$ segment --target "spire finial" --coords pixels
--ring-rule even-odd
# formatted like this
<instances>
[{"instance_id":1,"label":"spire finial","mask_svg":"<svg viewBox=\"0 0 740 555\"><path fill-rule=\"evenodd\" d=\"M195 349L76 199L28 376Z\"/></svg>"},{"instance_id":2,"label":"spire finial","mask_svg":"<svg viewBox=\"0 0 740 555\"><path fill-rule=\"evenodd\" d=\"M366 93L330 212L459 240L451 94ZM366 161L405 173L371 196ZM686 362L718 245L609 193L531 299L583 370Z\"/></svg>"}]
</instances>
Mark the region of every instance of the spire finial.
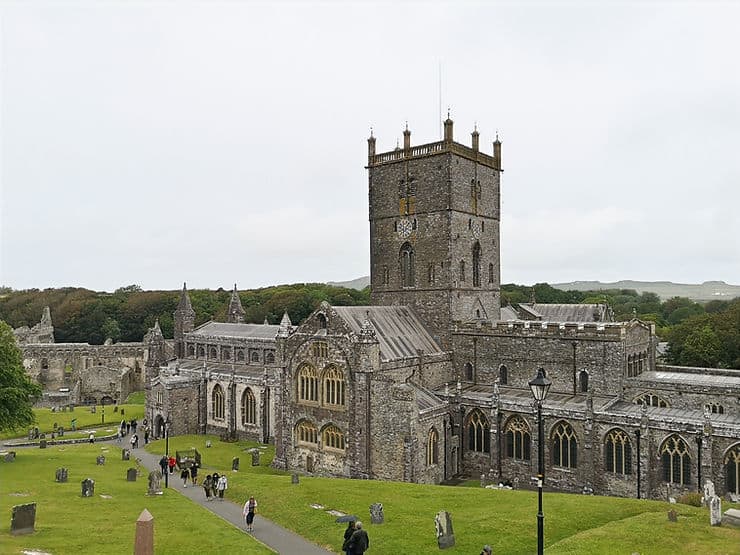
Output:
<instances>
[{"instance_id":1,"label":"spire finial","mask_svg":"<svg viewBox=\"0 0 740 555\"><path fill-rule=\"evenodd\" d=\"M405 123L405 130L408 131L408 120L406 120Z\"/></svg>"},{"instance_id":2,"label":"spire finial","mask_svg":"<svg viewBox=\"0 0 740 555\"><path fill-rule=\"evenodd\" d=\"M372 125L370 128L370 138L374 138L374 133L373 135L374 131Z\"/></svg>"},{"instance_id":3,"label":"spire finial","mask_svg":"<svg viewBox=\"0 0 740 555\"><path fill-rule=\"evenodd\" d=\"M498 129L496 129L495 138L495 139L498 143L499 139L499 133Z\"/></svg>"},{"instance_id":4,"label":"spire finial","mask_svg":"<svg viewBox=\"0 0 740 555\"><path fill-rule=\"evenodd\" d=\"M477 132L477 122L478 121L474 122L474 132Z\"/></svg>"},{"instance_id":5,"label":"spire finial","mask_svg":"<svg viewBox=\"0 0 740 555\"><path fill-rule=\"evenodd\" d=\"M447 114L447 119L450 119L450 108L448 105Z\"/></svg>"}]
</instances>

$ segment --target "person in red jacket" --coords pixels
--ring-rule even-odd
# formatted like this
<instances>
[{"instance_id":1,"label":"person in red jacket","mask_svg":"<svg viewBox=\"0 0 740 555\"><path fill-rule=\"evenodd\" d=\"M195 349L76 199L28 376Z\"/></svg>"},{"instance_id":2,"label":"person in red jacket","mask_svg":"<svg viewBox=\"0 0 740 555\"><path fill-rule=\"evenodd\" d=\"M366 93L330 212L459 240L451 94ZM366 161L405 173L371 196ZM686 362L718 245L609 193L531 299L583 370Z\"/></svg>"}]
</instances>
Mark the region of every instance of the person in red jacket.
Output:
<instances>
[{"instance_id":1,"label":"person in red jacket","mask_svg":"<svg viewBox=\"0 0 740 555\"><path fill-rule=\"evenodd\" d=\"M172 456L170 456L168 461L168 465L170 473L171 474L173 474L175 466L176 466L176 459Z\"/></svg>"}]
</instances>

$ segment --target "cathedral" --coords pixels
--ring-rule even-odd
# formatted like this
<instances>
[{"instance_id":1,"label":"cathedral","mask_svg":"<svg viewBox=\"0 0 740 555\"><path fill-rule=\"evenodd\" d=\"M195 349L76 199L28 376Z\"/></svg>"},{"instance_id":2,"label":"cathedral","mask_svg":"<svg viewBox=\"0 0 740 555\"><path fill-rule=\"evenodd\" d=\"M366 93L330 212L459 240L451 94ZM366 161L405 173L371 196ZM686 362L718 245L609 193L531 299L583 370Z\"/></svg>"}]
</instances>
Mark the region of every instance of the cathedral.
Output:
<instances>
[{"instance_id":1,"label":"cathedral","mask_svg":"<svg viewBox=\"0 0 740 555\"><path fill-rule=\"evenodd\" d=\"M543 449L547 489L655 499L700 490L705 480L712 479L719 495L740 497L740 371L657 365L654 324L636 319L616 323L608 307L601 305L550 305L535 302L503 307L500 301L500 187L502 172L501 142L496 138L490 154L481 151L477 129L471 133L470 147L453 140L453 122L447 117L442 140L412 147L409 128L404 131L403 147L379 154L373 135L368 140L368 180L372 306L336 307L324 303L298 326L285 313L279 325L247 323L235 285L225 322L209 322L195 329L195 317L185 285L175 314L174 357L157 326L149 335L146 369L146 411L157 435L163 435L167 421L173 434L212 433L227 439L246 438L275 444L275 467L315 475L432 483L485 475L487 480L529 486L537 471L538 455ZM541 368L553 385L543 404L544 442L538 442L536 405L528 384Z\"/></svg>"}]
</instances>

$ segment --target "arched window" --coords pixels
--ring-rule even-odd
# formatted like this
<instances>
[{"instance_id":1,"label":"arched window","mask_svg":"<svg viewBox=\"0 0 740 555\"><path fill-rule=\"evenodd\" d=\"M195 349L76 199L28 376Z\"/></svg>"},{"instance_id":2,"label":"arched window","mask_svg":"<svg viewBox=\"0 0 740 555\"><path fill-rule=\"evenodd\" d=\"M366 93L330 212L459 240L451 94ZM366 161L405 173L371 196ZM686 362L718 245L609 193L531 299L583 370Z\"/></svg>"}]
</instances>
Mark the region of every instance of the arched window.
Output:
<instances>
[{"instance_id":1,"label":"arched window","mask_svg":"<svg viewBox=\"0 0 740 555\"><path fill-rule=\"evenodd\" d=\"M387 266L383 266L382 273L382 281L383 285L389 285L389 270Z\"/></svg>"},{"instance_id":2,"label":"arched window","mask_svg":"<svg viewBox=\"0 0 740 555\"><path fill-rule=\"evenodd\" d=\"M480 287L481 282L480 277L480 264L481 250L480 243L476 241L473 247L472 256L472 269L473 287Z\"/></svg>"},{"instance_id":3,"label":"arched window","mask_svg":"<svg viewBox=\"0 0 740 555\"><path fill-rule=\"evenodd\" d=\"M712 414L724 414L724 407L721 405L717 403L707 403L709 404L705 404L704 408L706 412L710 412Z\"/></svg>"},{"instance_id":4,"label":"arched window","mask_svg":"<svg viewBox=\"0 0 740 555\"><path fill-rule=\"evenodd\" d=\"M583 370L579 373L579 377L580 391L583 393L588 392L589 382L589 376L587 370Z\"/></svg>"},{"instance_id":5,"label":"arched window","mask_svg":"<svg viewBox=\"0 0 740 555\"><path fill-rule=\"evenodd\" d=\"M414 274L414 259L415 257L413 248L409 242L402 244L399 255L400 259L400 267L401 283L402 287L413 287L415 283Z\"/></svg>"},{"instance_id":6,"label":"arched window","mask_svg":"<svg viewBox=\"0 0 740 555\"><path fill-rule=\"evenodd\" d=\"M663 481L682 485L686 485L690 484L690 475L691 461L686 442L677 435L673 435L665 440L660 449L659 453L661 457L663 474Z\"/></svg>"},{"instance_id":7,"label":"arched window","mask_svg":"<svg viewBox=\"0 0 740 555\"><path fill-rule=\"evenodd\" d=\"M298 397L299 401L308 402L318 402L318 375L316 369L308 364L304 364L299 368L297 377L298 387Z\"/></svg>"},{"instance_id":8,"label":"arched window","mask_svg":"<svg viewBox=\"0 0 740 555\"><path fill-rule=\"evenodd\" d=\"M325 448L343 451L345 450L345 442L344 435L340 429L332 424L323 429L322 437L322 441Z\"/></svg>"},{"instance_id":9,"label":"arched window","mask_svg":"<svg viewBox=\"0 0 740 555\"><path fill-rule=\"evenodd\" d=\"M430 263L428 266L428 283L432 285L435 281L435 268L434 263Z\"/></svg>"},{"instance_id":10,"label":"arched window","mask_svg":"<svg viewBox=\"0 0 740 555\"><path fill-rule=\"evenodd\" d=\"M225 419L225 402L224 391L220 384L216 384L212 391L212 396L213 418L216 419Z\"/></svg>"},{"instance_id":11,"label":"arched window","mask_svg":"<svg viewBox=\"0 0 740 555\"><path fill-rule=\"evenodd\" d=\"M311 421L301 420L296 426L296 438L299 443L316 446L317 442L318 434L316 426Z\"/></svg>"},{"instance_id":12,"label":"arched window","mask_svg":"<svg viewBox=\"0 0 740 555\"><path fill-rule=\"evenodd\" d=\"M439 456L438 458L439 439L439 435L436 429L433 427L429 430L426 449L426 460L428 466L438 464Z\"/></svg>"},{"instance_id":13,"label":"arched window","mask_svg":"<svg viewBox=\"0 0 740 555\"><path fill-rule=\"evenodd\" d=\"M327 319L325 315L321 313L320 312L317 316L317 320L319 325L319 329L327 329Z\"/></svg>"},{"instance_id":14,"label":"arched window","mask_svg":"<svg viewBox=\"0 0 740 555\"><path fill-rule=\"evenodd\" d=\"M344 374L342 370L333 365L329 365L324 373L323 384L324 403L327 405L345 406L345 387Z\"/></svg>"},{"instance_id":15,"label":"arched window","mask_svg":"<svg viewBox=\"0 0 740 555\"><path fill-rule=\"evenodd\" d=\"M627 434L623 431L618 429L614 429L607 434L605 441L605 471L624 475L631 474L631 443Z\"/></svg>"},{"instance_id":16,"label":"arched window","mask_svg":"<svg viewBox=\"0 0 740 555\"><path fill-rule=\"evenodd\" d=\"M256 424L256 402L255 397L251 389L247 388L242 394L241 403L241 418L243 426Z\"/></svg>"},{"instance_id":17,"label":"arched window","mask_svg":"<svg viewBox=\"0 0 740 555\"><path fill-rule=\"evenodd\" d=\"M460 283L465 282L466 277L465 274L465 261L461 259L460 264L460 273L459 271L460 279Z\"/></svg>"},{"instance_id":18,"label":"arched window","mask_svg":"<svg viewBox=\"0 0 740 555\"><path fill-rule=\"evenodd\" d=\"M328 357L328 346L327 342L323 341L316 341L311 344L311 352L312 356L319 358L324 358Z\"/></svg>"},{"instance_id":19,"label":"arched window","mask_svg":"<svg viewBox=\"0 0 740 555\"><path fill-rule=\"evenodd\" d=\"M222 356L222 360L223 360L227 361L231 359L231 354L229 349L223 349L221 354Z\"/></svg>"},{"instance_id":20,"label":"arched window","mask_svg":"<svg viewBox=\"0 0 740 555\"><path fill-rule=\"evenodd\" d=\"M510 458L522 460L530 460L531 456L531 435L529 426L523 418L519 416L515 416L510 418L505 427L506 449L506 456Z\"/></svg>"},{"instance_id":21,"label":"arched window","mask_svg":"<svg viewBox=\"0 0 740 555\"><path fill-rule=\"evenodd\" d=\"M265 363L267 364L271 364L275 363L275 353L272 351L267 351L265 354Z\"/></svg>"},{"instance_id":22,"label":"arched window","mask_svg":"<svg viewBox=\"0 0 740 555\"><path fill-rule=\"evenodd\" d=\"M554 466L569 468L577 468L577 442L575 433L572 427L566 422L559 422L553 429L552 436L552 461Z\"/></svg>"},{"instance_id":23,"label":"arched window","mask_svg":"<svg viewBox=\"0 0 740 555\"><path fill-rule=\"evenodd\" d=\"M244 362L245 358L244 350L240 349L236 351L236 360L239 362Z\"/></svg>"},{"instance_id":24,"label":"arched window","mask_svg":"<svg viewBox=\"0 0 740 555\"><path fill-rule=\"evenodd\" d=\"M473 368L472 364L469 362L465 364L464 369L465 380L469 381L473 381Z\"/></svg>"},{"instance_id":25,"label":"arched window","mask_svg":"<svg viewBox=\"0 0 740 555\"><path fill-rule=\"evenodd\" d=\"M494 267L493 263L489 263L488 268L488 283L494 283Z\"/></svg>"},{"instance_id":26,"label":"arched window","mask_svg":"<svg viewBox=\"0 0 740 555\"><path fill-rule=\"evenodd\" d=\"M209 358L214 359L218 358L217 357L217 351L215 347L210 347L209 352Z\"/></svg>"},{"instance_id":27,"label":"arched window","mask_svg":"<svg viewBox=\"0 0 740 555\"><path fill-rule=\"evenodd\" d=\"M205 357L205 349L203 346L199 346L198 349L198 357Z\"/></svg>"},{"instance_id":28,"label":"arched window","mask_svg":"<svg viewBox=\"0 0 740 555\"><path fill-rule=\"evenodd\" d=\"M194 357L195 355L195 349L193 345L188 345L187 349L187 353L189 357Z\"/></svg>"},{"instance_id":29,"label":"arched window","mask_svg":"<svg viewBox=\"0 0 740 555\"><path fill-rule=\"evenodd\" d=\"M250 361L254 363L259 363L260 361L260 354L259 350L255 349L250 351Z\"/></svg>"},{"instance_id":30,"label":"arched window","mask_svg":"<svg viewBox=\"0 0 740 555\"><path fill-rule=\"evenodd\" d=\"M666 408L670 407L669 403L657 395L649 393L645 393L634 400L635 404L644 404L650 406Z\"/></svg>"},{"instance_id":31,"label":"arched window","mask_svg":"<svg viewBox=\"0 0 740 555\"><path fill-rule=\"evenodd\" d=\"M726 472L726 489L728 493L733 493L740 496L740 444L737 444L727 452L724 461Z\"/></svg>"},{"instance_id":32,"label":"arched window","mask_svg":"<svg viewBox=\"0 0 740 555\"><path fill-rule=\"evenodd\" d=\"M506 366L505 365L501 365L499 369L499 384L502 385L507 385L508 381L508 370Z\"/></svg>"},{"instance_id":33,"label":"arched window","mask_svg":"<svg viewBox=\"0 0 740 555\"><path fill-rule=\"evenodd\" d=\"M490 452L490 445L489 422L483 413L478 409L474 409L468 417L467 422L468 447L470 451L485 452Z\"/></svg>"}]
</instances>

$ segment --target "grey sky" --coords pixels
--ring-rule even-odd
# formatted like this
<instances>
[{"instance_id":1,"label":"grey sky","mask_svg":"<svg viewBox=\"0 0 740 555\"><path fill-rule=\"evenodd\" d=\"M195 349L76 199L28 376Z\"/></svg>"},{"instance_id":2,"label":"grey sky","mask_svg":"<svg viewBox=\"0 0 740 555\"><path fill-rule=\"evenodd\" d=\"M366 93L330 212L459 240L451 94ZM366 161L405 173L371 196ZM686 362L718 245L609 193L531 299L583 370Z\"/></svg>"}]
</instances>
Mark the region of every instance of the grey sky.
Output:
<instances>
[{"instance_id":1,"label":"grey sky","mask_svg":"<svg viewBox=\"0 0 740 555\"><path fill-rule=\"evenodd\" d=\"M442 63L442 102L455 122L455 139L468 145L476 121L487 153L497 129L503 142L502 221L502 281L519 283L626 279L698 282L715 278L740 285L740 3L531 4L389 3L212 3L10 2L1 6L0 131L1 142L0 283L14 288L76 286L108 291L134 282L148 289L175 289L185 280L192 287L254 287L279 283L352 279L369 273L366 155L368 130L373 126L380 151L393 149L407 120L414 145L439 139L438 66Z\"/></svg>"}]
</instances>

